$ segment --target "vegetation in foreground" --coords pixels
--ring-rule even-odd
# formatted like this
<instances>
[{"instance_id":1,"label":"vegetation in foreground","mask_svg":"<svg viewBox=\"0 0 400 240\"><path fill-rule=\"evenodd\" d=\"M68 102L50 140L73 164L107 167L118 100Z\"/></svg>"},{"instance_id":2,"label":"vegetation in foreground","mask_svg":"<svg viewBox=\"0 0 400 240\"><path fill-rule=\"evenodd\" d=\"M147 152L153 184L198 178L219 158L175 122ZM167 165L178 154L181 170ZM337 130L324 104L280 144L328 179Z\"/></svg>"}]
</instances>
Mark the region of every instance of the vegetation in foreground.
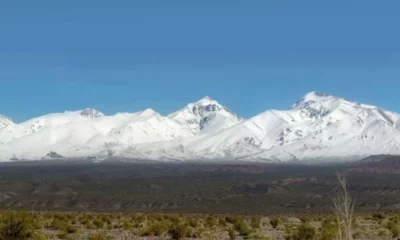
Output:
<instances>
[{"instance_id":1,"label":"vegetation in foreground","mask_svg":"<svg viewBox=\"0 0 400 240\"><path fill-rule=\"evenodd\" d=\"M334 240L339 239L338 234L339 227L336 216L330 215L305 215L291 216L287 215L273 216L246 216L224 215L147 214L113 213L73 213L51 212L0 212L0 240L46 240L50 239L87 240L140 239L261 239L302 240ZM354 216L352 239L392 239L400 236L400 214L390 214L377 213ZM345 229L341 228L343 234Z\"/></svg>"}]
</instances>

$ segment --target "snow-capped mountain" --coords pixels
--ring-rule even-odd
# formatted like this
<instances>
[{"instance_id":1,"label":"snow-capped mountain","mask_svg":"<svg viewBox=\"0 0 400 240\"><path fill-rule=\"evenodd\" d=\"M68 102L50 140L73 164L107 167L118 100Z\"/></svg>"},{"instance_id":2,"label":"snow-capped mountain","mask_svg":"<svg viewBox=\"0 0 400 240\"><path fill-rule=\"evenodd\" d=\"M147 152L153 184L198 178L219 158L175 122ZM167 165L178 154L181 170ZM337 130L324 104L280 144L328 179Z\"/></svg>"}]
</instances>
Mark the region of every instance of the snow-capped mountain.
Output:
<instances>
[{"instance_id":1,"label":"snow-capped mountain","mask_svg":"<svg viewBox=\"0 0 400 240\"><path fill-rule=\"evenodd\" d=\"M212 153L217 153L215 146L221 143L222 147L218 149L221 156L233 156L249 160L278 160L282 161L299 160L349 159L382 153L391 154L400 154L400 129L399 124L400 115L371 106L351 102L344 99L315 92L311 92L298 101L290 110L283 111L271 110L265 112L212 137L202 141L201 146L207 151L211 149L206 145L210 143ZM260 153L255 153L258 149Z\"/></svg>"},{"instance_id":2,"label":"snow-capped mountain","mask_svg":"<svg viewBox=\"0 0 400 240\"><path fill-rule=\"evenodd\" d=\"M244 120L211 98L207 97L167 116L163 116L151 109L133 113L120 113L108 116L94 109L49 114L17 124L6 118L0 118L0 160L21 159L35 160L44 158L93 157L100 159L115 157L156 160L232 160L255 161L318 161L357 160L367 156L379 154L400 154L400 115L374 106L356 103L337 97L311 91L298 101L289 110L269 110L249 119Z\"/></svg>"},{"instance_id":3,"label":"snow-capped mountain","mask_svg":"<svg viewBox=\"0 0 400 240\"><path fill-rule=\"evenodd\" d=\"M0 115L0 130L6 127L11 125L15 125L14 121L10 118L3 115Z\"/></svg>"},{"instance_id":4,"label":"snow-capped mountain","mask_svg":"<svg viewBox=\"0 0 400 240\"><path fill-rule=\"evenodd\" d=\"M190 103L184 108L176 112L169 115L169 119L170 118L187 127L192 130L193 134L199 134L209 132L216 132L223 129L233 126L242 121L242 118L232 112L228 109L209 97L204 97L204 98L194 103Z\"/></svg>"}]
</instances>

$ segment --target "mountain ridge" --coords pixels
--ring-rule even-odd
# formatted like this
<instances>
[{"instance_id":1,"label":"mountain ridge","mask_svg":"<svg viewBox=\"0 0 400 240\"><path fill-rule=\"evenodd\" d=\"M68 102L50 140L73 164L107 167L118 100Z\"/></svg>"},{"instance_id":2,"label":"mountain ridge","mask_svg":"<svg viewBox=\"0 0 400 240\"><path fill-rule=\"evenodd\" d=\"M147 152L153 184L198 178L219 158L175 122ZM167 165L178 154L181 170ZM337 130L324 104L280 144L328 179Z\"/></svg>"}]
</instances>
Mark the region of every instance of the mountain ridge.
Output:
<instances>
[{"instance_id":1,"label":"mountain ridge","mask_svg":"<svg viewBox=\"0 0 400 240\"><path fill-rule=\"evenodd\" d=\"M53 156L93 158L100 160L112 157L120 157L136 159L181 161L200 160L209 161L226 160L276 162L307 161L317 162L358 160L371 155L384 154L400 154L400 115L374 106L349 101L343 98L314 91L306 94L287 110L268 110L248 119L244 119L210 97L205 97L171 114L164 116L149 108L135 113L119 113L108 116L95 109L88 108L82 110L48 114L17 124L10 122L2 128L0 116L0 159L4 161L12 159L40 159Z\"/></svg>"}]
</instances>

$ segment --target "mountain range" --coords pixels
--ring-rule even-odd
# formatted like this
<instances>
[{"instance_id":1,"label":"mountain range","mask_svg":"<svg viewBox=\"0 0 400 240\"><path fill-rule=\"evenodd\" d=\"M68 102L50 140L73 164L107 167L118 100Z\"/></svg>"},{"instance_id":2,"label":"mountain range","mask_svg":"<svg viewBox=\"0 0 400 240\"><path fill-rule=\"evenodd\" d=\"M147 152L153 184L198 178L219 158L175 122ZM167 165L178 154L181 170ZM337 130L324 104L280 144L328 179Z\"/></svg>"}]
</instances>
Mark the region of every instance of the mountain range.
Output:
<instances>
[{"instance_id":1,"label":"mountain range","mask_svg":"<svg viewBox=\"0 0 400 240\"><path fill-rule=\"evenodd\" d=\"M180 161L225 161L304 162L322 163L336 161L346 161L357 160L373 155L383 154L394 155L400 154L400 114L388 111L381 108L349 101L342 98L316 92L309 92L287 110L269 110L248 119L242 118L210 97L206 97L164 117L150 108L136 113L119 113L108 116L95 109L88 109L47 114L18 124L0 114L0 161L7 161L53 159L66 158L89 158L99 160L116 158L143 160Z\"/></svg>"}]
</instances>

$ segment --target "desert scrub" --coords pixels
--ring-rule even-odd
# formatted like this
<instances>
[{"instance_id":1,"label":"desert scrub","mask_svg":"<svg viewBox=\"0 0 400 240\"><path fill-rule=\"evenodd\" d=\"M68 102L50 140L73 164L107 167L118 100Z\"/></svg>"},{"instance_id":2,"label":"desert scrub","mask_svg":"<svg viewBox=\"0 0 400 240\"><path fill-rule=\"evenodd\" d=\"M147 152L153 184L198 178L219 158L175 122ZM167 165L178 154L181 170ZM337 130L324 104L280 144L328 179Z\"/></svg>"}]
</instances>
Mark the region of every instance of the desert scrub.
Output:
<instances>
[{"instance_id":1,"label":"desert scrub","mask_svg":"<svg viewBox=\"0 0 400 240\"><path fill-rule=\"evenodd\" d=\"M316 239L316 233L315 229L311 225L307 223L304 223L302 224L296 228L292 228L290 227L286 228L285 235L285 240L312 240Z\"/></svg>"},{"instance_id":2,"label":"desert scrub","mask_svg":"<svg viewBox=\"0 0 400 240\"><path fill-rule=\"evenodd\" d=\"M380 213L375 213L372 215L372 219L379 222L385 219L386 218L384 214Z\"/></svg>"},{"instance_id":3,"label":"desert scrub","mask_svg":"<svg viewBox=\"0 0 400 240\"><path fill-rule=\"evenodd\" d=\"M97 229L101 229L104 228L104 221L103 223L102 219L96 219L92 221L92 222Z\"/></svg>"},{"instance_id":4,"label":"desert scrub","mask_svg":"<svg viewBox=\"0 0 400 240\"><path fill-rule=\"evenodd\" d=\"M51 228L49 229L55 230L59 230L63 231L63 230L67 229L68 225L68 224L64 218L54 218L52 222L49 227Z\"/></svg>"},{"instance_id":5,"label":"desert scrub","mask_svg":"<svg viewBox=\"0 0 400 240\"><path fill-rule=\"evenodd\" d=\"M166 235L168 231L170 224L169 222L165 221L161 221L157 222L153 222L144 230L140 233L140 236L153 236L162 237Z\"/></svg>"},{"instance_id":6,"label":"desert scrub","mask_svg":"<svg viewBox=\"0 0 400 240\"><path fill-rule=\"evenodd\" d=\"M186 238L190 234L188 226L184 223L179 223L181 224L175 224L170 228L169 233L171 235L172 239L176 240L180 240Z\"/></svg>"},{"instance_id":7,"label":"desert scrub","mask_svg":"<svg viewBox=\"0 0 400 240\"><path fill-rule=\"evenodd\" d=\"M236 240L237 239L237 235L236 231L232 228L231 227L228 231L228 234L230 238L230 240Z\"/></svg>"},{"instance_id":8,"label":"desert scrub","mask_svg":"<svg viewBox=\"0 0 400 240\"><path fill-rule=\"evenodd\" d=\"M198 218L190 218L188 221L189 226L193 228L196 228L200 226L200 222Z\"/></svg>"},{"instance_id":9,"label":"desert scrub","mask_svg":"<svg viewBox=\"0 0 400 240\"><path fill-rule=\"evenodd\" d=\"M87 239L90 240L110 240L114 239L112 237L107 235L108 234L103 233L99 234L101 233L98 233L94 234L90 234Z\"/></svg>"},{"instance_id":10,"label":"desert scrub","mask_svg":"<svg viewBox=\"0 0 400 240\"><path fill-rule=\"evenodd\" d=\"M391 232L392 236L392 238L398 238L400 235L400 230L398 226L395 222L394 222L391 221L386 224L386 228Z\"/></svg>"},{"instance_id":11,"label":"desert scrub","mask_svg":"<svg viewBox=\"0 0 400 240\"><path fill-rule=\"evenodd\" d=\"M208 216L206 219L204 224L205 228L210 229L214 229L217 225L217 220L216 218L212 216Z\"/></svg>"},{"instance_id":12,"label":"desert scrub","mask_svg":"<svg viewBox=\"0 0 400 240\"><path fill-rule=\"evenodd\" d=\"M250 225L253 229L257 229L260 228L261 224L261 219L262 218L258 217L255 216L251 218Z\"/></svg>"},{"instance_id":13,"label":"desert scrub","mask_svg":"<svg viewBox=\"0 0 400 240\"><path fill-rule=\"evenodd\" d=\"M240 234L238 235L246 237L249 236L252 232L252 230L246 221L242 219L241 219L234 224L234 229Z\"/></svg>"},{"instance_id":14,"label":"desert scrub","mask_svg":"<svg viewBox=\"0 0 400 240\"><path fill-rule=\"evenodd\" d=\"M282 223L283 222L281 217L273 217L270 221L271 226L275 229L279 227Z\"/></svg>"},{"instance_id":15,"label":"desert scrub","mask_svg":"<svg viewBox=\"0 0 400 240\"><path fill-rule=\"evenodd\" d=\"M320 236L319 239L322 240L336 240L337 238L338 226L337 221L333 218L326 218L322 223L321 227L319 231L320 232Z\"/></svg>"},{"instance_id":16,"label":"desert scrub","mask_svg":"<svg viewBox=\"0 0 400 240\"><path fill-rule=\"evenodd\" d=\"M226 222L230 224L234 224L239 221L240 221L240 218L236 216L227 216L225 219Z\"/></svg>"},{"instance_id":17,"label":"desert scrub","mask_svg":"<svg viewBox=\"0 0 400 240\"><path fill-rule=\"evenodd\" d=\"M11 240L9 239L18 240L27 240L32 238L37 230L33 225L34 220L30 214L19 212L9 212L1 215L0 224L0 240Z\"/></svg>"}]
</instances>

